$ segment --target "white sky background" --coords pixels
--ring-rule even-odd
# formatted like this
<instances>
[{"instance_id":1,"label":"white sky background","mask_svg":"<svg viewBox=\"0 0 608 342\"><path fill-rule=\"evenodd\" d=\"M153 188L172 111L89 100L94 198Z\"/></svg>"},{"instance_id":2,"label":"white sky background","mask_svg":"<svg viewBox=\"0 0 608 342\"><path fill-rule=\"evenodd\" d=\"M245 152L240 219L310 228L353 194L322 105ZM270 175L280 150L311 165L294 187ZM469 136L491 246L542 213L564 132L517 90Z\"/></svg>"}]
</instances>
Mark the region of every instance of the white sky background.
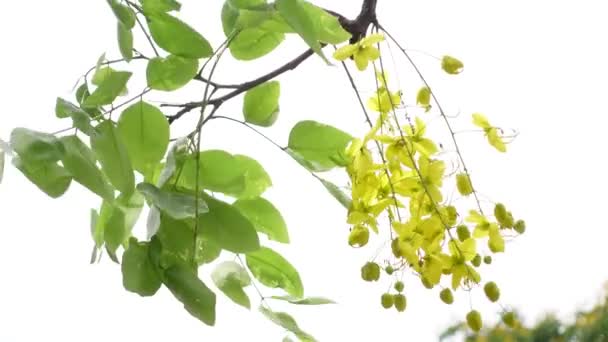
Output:
<instances>
[{"instance_id":1,"label":"white sky background","mask_svg":"<svg viewBox=\"0 0 608 342\"><path fill-rule=\"evenodd\" d=\"M606 9L601 1L402 1L380 0L378 15L383 25L409 48L440 56L447 53L465 61L465 73L454 78L441 72L438 61L412 51L449 114L463 113L453 121L457 130L471 129L470 113L483 111L497 126L517 128L521 133L505 156L494 151L479 133L457 135L477 188L491 200L504 202L515 215L527 219L528 233L507 245L507 254L497 256L493 265L482 269L483 280L495 280L502 289L501 303L521 309L529 319L551 310L566 318L579 306L593 303L608 276L607 226L605 216L608 182L605 93L608 89ZM122 289L120 267L104 258L100 264L88 265L92 244L89 228L89 209L99 207L99 200L74 183L64 198L52 201L7 163L5 178L0 187L0 341L105 341L112 340L183 341L279 341L284 335L281 328L264 319L255 309L249 312L218 294L217 325L211 329L190 316L165 288L152 298L141 298ZM417 341L434 341L442 329L464 316L470 307L467 294L457 293L455 306L446 306L438 300L438 290L427 291L411 276L405 279L408 308L403 315L381 309L378 296L390 285L387 281L371 284L359 279L359 269L386 236L375 239L362 251L348 247L344 210L307 172L269 144L240 126L216 121L205 128L204 145L258 158L271 175L274 185L267 195L282 212L288 224L292 242L289 246L270 245L285 255L299 270L307 295L327 296L341 303L335 306L305 307L271 304L273 309L291 312L302 328L322 341L372 341L381 337ZM12 128L20 126L51 132L70 125L53 117L56 96L70 97L71 88L104 50L111 59L118 56L115 39L115 19L104 1L6 1L0 14L0 92L1 96L0 137L7 141ZM296 70L282 76L281 116L276 126L264 132L284 146L290 129L298 120L311 119L331 124L357 135L366 132L362 114L340 66L328 67L315 57ZM254 62L235 64L227 57L220 65L218 81L241 82L262 74L304 51L304 44L293 36L271 56ZM183 17L217 46L223 39L219 16L222 1L183 1ZM394 48L395 65L386 49L384 54L394 82L398 76L409 103L413 102L420 83ZM174 94L150 93L148 101L196 99L201 89L197 86ZM351 17L359 11L360 1L314 1ZM500 307L488 304L479 289L471 301L487 317L493 317ZM239 119L241 99L234 99L219 112ZM360 87L369 94L374 88L371 76L358 77ZM133 95L145 87L142 78L129 86ZM150 54L143 37L137 36L135 45ZM434 120L431 129L441 133L441 120ZM187 120L176 126L176 133L185 132ZM145 63L133 62L134 70L144 70ZM209 267L200 269L204 279L208 279ZM435 136L449 145L447 135ZM252 302L257 303L257 296L251 287Z\"/></svg>"}]
</instances>

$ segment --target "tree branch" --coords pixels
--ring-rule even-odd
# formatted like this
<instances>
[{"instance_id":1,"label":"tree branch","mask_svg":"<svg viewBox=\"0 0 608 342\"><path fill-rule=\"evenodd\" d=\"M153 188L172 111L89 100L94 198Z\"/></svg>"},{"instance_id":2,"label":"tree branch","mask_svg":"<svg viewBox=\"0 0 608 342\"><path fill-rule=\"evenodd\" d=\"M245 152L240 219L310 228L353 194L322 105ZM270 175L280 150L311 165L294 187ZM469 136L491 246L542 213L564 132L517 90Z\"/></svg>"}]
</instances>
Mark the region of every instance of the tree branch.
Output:
<instances>
[{"instance_id":1,"label":"tree branch","mask_svg":"<svg viewBox=\"0 0 608 342\"><path fill-rule=\"evenodd\" d=\"M195 79L203 82L216 88L233 89L231 92L216 98L177 105L164 104L165 107L180 107L181 109L175 114L168 117L169 122L172 123L194 109L207 105L211 105L215 107L219 107L225 102L255 87L275 78L288 71L294 69L315 53L310 49L278 68L268 73L253 80L236 85L225 85L213 82L203 77L199 74ZM377 0L364 0L359 14L355 19L351 20L338 13L328 10L323 10L336 17L344 29L352 35L350 42L351 44L358 41L365 36L368 29L371 24L377 24L376 10Z\"/></svg>"}]
</instances>

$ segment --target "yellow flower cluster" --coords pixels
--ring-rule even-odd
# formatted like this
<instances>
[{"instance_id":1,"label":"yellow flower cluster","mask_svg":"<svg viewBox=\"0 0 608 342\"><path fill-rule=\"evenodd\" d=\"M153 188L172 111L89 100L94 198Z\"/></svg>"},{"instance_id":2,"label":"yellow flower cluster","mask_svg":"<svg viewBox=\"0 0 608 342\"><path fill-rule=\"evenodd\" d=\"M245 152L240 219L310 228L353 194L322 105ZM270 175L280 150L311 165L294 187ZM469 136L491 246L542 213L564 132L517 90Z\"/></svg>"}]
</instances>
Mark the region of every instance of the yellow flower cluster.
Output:
<instances>
[{"instance_id":1,"label":"yellow flower cluster","mask_svg":"<svg viewBox=\"0 0 608 342\"><path fill-rule=\"evenodd\" d=\"M378 114L375 123L362 139L354 139L345 151L350 161L346 168L352 188L352 204L348 212L347 221L352 227L348 242L355 247L363 247L369 242L370 232L379 233L379 221L383 216L389 219L392 230L392 251L397 262L391 265L391 272L409 268L419 275L425 287L432 288L440 283L443 277L451 277L451 288L455 290L460 287L480 283L481 278L476 269L482 261L477 247L480 239L487 239L487 246L492 253L504 252L503 230L515 226L511 215L505 211L502 215L504 222L495 222L480 212L473 210L467 215L461 215L454 206L447 204L442 188L446 179L453 176L463 197L473 192L468 175L446 175L446 163L438 157L439 148L433 140L426 136L426 123L418 116L412 123L399 127L393 118L396 109L401 103L401 91L390 91L384 74L377 74L380 86L367 102L367 107Z\"/></svg>"},{"instance_id":2,"label":"yellow flower cluster","mask_svg":"<svg viewBox=\"0 0 608 342\"><path fill-rule=\"evenodd\" d=\"M477 270L483 262L490 265L492 258L488 253L500 253L505 251L504 233L511 230L521 235L525 230L525 221L515 221L512 214L501 203L495 205L493 218L484 214L468 172L447 172L446 162L440 159L438 144L426 135L427 129L425 121L419 116L401 126L398 120L397 110L402 104L402 91L390 91L385 73L377 73L377 90L367 101L367 109L377 114L375 121L363 138L354 138L345 150L349 162L345 168L350 179L352 201L348 211L347 222L352 227L347 241L354 247L363 247L370 241L370 233L381 234L379 220L387 219L390 225L391 246L392 256L383 272L389 275L409 269L417 275L426 288L434 288L447 278L439 297L446 305L454 302L452 290L481 283L481 277ZM341 61L353 58L359 70L365 70L369 63L380 57L380 52L374 45L384 40L383 35L375 34L337 50L333 57ZM474 195L478 209L462 213L448 201L443 189L446 179L453 179L453 187L464 197ZM497 128L491 125L483 115L475 113L472 122L483 129L489 143L499 151L506 152L506 146ZM405 310L407 301L403 293L404 285L399 281L395 285L396 294L384 293L380 299L381 306L387 309L394 306L399 312ZM366 281L379 281L382 267L374 262L368 262L361 268L361 276ZM427 85L418 91L415 102L427 112L431 109L432 92ZM448 56L443 61L442 67L450 74L458 74L462 69L462 62ZM487 298L494 303L500 298L500 292L495 282L489 282L483 287ZM467 316L467 323L474 331L482 328L480 312L473 310ZM482 241L487 244L487 249L480 245Z\"/></svg>"}]
</instances>

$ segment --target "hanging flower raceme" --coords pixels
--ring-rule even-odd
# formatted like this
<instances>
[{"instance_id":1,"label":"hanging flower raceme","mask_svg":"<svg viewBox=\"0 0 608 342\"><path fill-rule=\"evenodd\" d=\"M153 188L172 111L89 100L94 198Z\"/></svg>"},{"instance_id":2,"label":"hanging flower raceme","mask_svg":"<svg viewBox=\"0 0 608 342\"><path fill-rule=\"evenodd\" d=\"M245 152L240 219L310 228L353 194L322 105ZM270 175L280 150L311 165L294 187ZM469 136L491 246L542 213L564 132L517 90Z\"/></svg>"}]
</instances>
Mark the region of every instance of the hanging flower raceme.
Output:
<instances>
[{"instance_id":1,"label":"hanging flower raceme","mask_svg":"<svg viewBox=\"0 0 608 342\"><path fill-rule=\"evenodd\" d=\"M447 163L439 154L439 144L427 135L427 123L420 116L409 117L407 111L395 111L402 103L402 91L391 91L386 73L376 72L376 90L368 99L366 106L369 111L370 130L362 137L353 139L345 151L349 161L346 170L350 180L352 201L348 211L347 222L351 227L348 242L352 247L362 248L371 241L370 230L380 237L387 232L382 229L382 220L387 220L390 225L390 250L392 254L383 268L374 261L367 262L362 269L362 278L366 281L379 281L381 269L387 274L413 272L428 290L442 285L443 289L438 297L447 305L455 301L451 290L468 289L481 282L481 276L478 272L481 262L492 263L490 253L500 253L505 251L504 233L508 228L520 234L525 231L525 221L514 219L502 204L496 204L493 217L485 215L478 200L477 210L463 211L447 201L453 196L444 189L445 178L455 178L451 183L464 198L477 199L468 171L447 172ZM372 35L354 44L340 48L334 56L341 61L353 56L359 69L364 70L368 63L378 58L380 52L372 45L384 39L379 35ZM490 124L482 114L473 114L474 124L483 128L489 143L501 152L507 150L498 129ZM399 281L394 287L398 294L383 293L381 305L386 308L395 306L399 297L401 312L405 307L404 285ZM416 100L419 105L430 106L430 89L426 87L418 93ZM499 298L492 296L493 303Z\"/></svg>"},{"instance_id":2,"label":"hanging flower raceme","mask_svg":"<svg viewBox=\"0 0 608 342\"><path fill-rule=\"evenodd\" d=\"M334 54L334 58L340 61L343 61L349 58L353 58L358 69L362 71L368 67L369 63L374 61L380 57L380 53L377 47L373 46L385 40L383 34L372 34L366 37L353 44L346 45L336 50Z\"/></svg>"}]
</instances>

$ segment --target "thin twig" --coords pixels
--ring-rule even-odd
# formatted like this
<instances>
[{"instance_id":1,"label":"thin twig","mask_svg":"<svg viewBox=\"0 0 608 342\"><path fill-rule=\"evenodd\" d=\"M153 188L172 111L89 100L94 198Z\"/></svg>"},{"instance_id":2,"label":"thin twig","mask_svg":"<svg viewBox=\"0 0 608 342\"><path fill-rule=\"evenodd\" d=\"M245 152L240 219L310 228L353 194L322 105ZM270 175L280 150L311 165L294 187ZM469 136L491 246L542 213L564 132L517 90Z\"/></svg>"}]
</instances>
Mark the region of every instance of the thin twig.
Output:
<instances>
[{"instance_id":1,"label":"thin twig","mask_svg":"<svg viewBox=\"0 0 608 342\"><path fill-rule=\"evenodd\" d=\"M401 45L384 27L377 23L378 28L384 32L395 44L399 48L421 80L430 91L431 97L436 104L441 116L442 116L449 131L454 145L464 171L470 179L470 173L465 163L454 132L445 112L442 107L435 94L432 90L428 82L420 70L407 51ZM473 194L481 214L484 215L478 195L471 181L470 182Z\"/></svg>"}]
</instances>

